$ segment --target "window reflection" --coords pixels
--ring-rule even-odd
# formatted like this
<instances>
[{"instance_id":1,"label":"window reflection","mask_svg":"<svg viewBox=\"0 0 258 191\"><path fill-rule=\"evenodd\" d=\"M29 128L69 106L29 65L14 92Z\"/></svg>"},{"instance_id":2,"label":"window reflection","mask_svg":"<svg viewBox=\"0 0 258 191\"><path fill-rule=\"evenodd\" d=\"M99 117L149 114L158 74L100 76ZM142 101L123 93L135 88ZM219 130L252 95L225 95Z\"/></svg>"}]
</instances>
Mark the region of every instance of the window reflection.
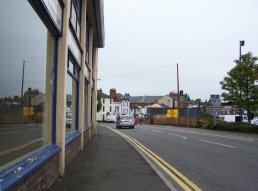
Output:
<instances>
[{"instance_id":1,"label":"window reflection","mask_svg":"<svg viewBox=\"0 0 258 191\"><path fill-rule=\"evenodd\" d=\"M0 164L1 168L6 164L46 144L51 140L52 96L52 76L54 45L54 41L44 25L28 2L17 0L2 0L0 8L0 74Z\"/></svg>"},{"instance_id":2,"label":"window reflection","mask_svg":"<svg viewBox=\"0 0 258 191\"><path fill-rule=\"evenodd\" d=\"M78 75L76 75L74 74L78 74L78 68L74 65L76 64L72 63L69 59L68 66L68 72L66 78L66 133L76 130L77 122L77 101L76 96L77 98L78 80ZM70 70L72 67L72 71Z\"/></svg>"},{"instance_id":3,"label":"window reflection","mask_svg":"<svg viewBox=\"0 0 258 191\"><path fill-rule=\"evenodd\" d=\"M85 78L85 82L84 95L84 129L88 128L88 82Z\"/></svg>"}]
</instances>

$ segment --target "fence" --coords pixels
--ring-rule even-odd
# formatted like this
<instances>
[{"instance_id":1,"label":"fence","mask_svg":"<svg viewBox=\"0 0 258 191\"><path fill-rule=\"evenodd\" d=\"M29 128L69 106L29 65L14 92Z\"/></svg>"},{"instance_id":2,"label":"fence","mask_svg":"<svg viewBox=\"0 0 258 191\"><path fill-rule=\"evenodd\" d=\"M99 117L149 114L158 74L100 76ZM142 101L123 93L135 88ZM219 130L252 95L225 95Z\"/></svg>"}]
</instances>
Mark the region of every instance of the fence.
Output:
<instances>
[{"instance_id":1,"label":"fence","mask_svg":"<svg viewBox=\"0 0 258 191\"><path fill-rule=\"evenodd\" d=\"M159 114L161 115L155 115L154 114L153 119L150 120L151 124L162 125L167 125L178 126L178 120L180 119L172 118L167 118L167 116L163 114ZM188 117L190 118L186 117L181 117L180 120L180 126L189 127L187 126L191 127L195 127L197 123L198 119L199 118Z\"/></svg>"}]
</instances>

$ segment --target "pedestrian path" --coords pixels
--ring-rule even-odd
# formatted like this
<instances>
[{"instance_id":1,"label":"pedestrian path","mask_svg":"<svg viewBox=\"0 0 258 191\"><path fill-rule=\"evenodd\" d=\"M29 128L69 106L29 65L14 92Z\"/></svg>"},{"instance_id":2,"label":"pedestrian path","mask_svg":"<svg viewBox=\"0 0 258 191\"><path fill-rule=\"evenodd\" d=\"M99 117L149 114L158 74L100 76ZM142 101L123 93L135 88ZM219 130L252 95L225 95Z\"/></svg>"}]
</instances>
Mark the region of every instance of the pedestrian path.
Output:
<instances>
[{"instance_id":1,"label":"pedestrian path","mask_svg":"<svg viewBox=\"0 0 258 191\"><path fill-rule=\"evenodd\" d=\"M66 168L65 176L58 179L54 185L48 190L55 191L62 191L66 190L77 191L121 191L168 191L170 190L157 174L135 149L125 140L121 136L102 126L98 126L98 133L86 147L84 151L78 154L78 155Z\"/></svg>"}]
</instances>

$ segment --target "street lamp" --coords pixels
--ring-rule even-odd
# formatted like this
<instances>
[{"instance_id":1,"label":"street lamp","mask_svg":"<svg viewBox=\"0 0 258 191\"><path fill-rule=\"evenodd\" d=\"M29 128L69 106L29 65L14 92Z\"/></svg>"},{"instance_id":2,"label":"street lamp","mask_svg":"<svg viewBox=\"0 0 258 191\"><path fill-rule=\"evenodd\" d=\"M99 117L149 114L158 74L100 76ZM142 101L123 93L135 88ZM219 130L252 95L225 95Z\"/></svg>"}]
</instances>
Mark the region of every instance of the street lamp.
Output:
<instances>
[{"instance_id":1,"label":"street lamp","mask_svg":"<svg viewBox=\"0 0 258 191\"><path fill-rule=\"evenodd\" d=\"M240 52L239 59L239 63L241 63L241 54L242 56L241 51L241 47L244 46L245 42L244 40L240 40L240 47L239 48ZM240 112L241 120L242 122L242 109L243 111L242 107ZM242 89L240 89L240 96L242 100Z\"/></svg>"},{"instance_id":2,"label":"street lamp","mask_svg":"<svg viewBox=\"0 0 258 191\"><path fill-rule=\"evenodd\" d=\"M240 40L240 53L239 60L241 63L241 47L244 46L245 42L244 40Z\"/></svg>"}]
</instances>

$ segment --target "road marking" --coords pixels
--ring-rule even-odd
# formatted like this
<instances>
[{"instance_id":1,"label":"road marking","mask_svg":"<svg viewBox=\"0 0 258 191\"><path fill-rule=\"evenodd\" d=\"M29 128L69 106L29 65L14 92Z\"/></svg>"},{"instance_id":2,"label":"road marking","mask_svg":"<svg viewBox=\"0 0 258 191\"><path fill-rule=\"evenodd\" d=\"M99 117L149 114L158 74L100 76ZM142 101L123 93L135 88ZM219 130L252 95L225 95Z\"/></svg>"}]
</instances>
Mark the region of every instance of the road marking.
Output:
<instances>
[{"instance_id":1,"label":"road marking","mask_svg":"<svg viewBox=\"0 0 258 191\"><path fill-rule=\"evenodd\" d=\"M155 130L151 130L154 132L163 133L161 131Z\"/></svg>"},{"instance_id":2,"label":"road marking","mask_svg":"<svg viewBox=\"0 0 258 191\"><path fill-rule=\"evenodd\" d=\"M167 130L182 132L190 133L194 134L198 134L212 136L227 138L240 140L253 142L256 140L251 138L245 137L238 137L225 135L215 134L205 133L190 131L181 130L173 129L169 129Z\"/></svg>"},{"instance_id":3,"label":"road marking","mask_svg":"<svg viewBox=\"0 0 258 191\"><path fill-rule=\"evenodd\" d=\"M219 143L209 141L205 140L200 140L198 141L209 143L218 145L222 146L236 149L236 147L232 146Z\"/></svg>"},{"instance_id":4,"label":"road marking","mask_svg":"<svg viewBox=\"0 0 258 191\"><path fill-rule=\"evenodd\" d=\"M33 128L25 130L25 131L29 131L40 130L38 128Z\"/></svg>"},{"instance_id":5,"label":"road marking","mask_svg":"<svg viewBox=\"0 0 258 191\"><path fill-rule=\"evenodd\" d=\"M142 153L142 149L141 151L134 143L131 143L133 142L126 139L127 142L138 151L138 152L148 163L160 177L164 182L170 189L172 191L177 191L175 187L172 184L165 176L148 157L143 151Z\"/></svg>"},{"instance_id":6,"label":"road marking","mask_svg":"<svg viewBox=\"0 0 258 191\"><path fill-rule=\"evenodd\" d=\"M111 128L107 126L103 126L118 134L132 144L133 144L139 149L154 162L172 179L182 188L186 191L193 191L191 190L197 191L201 191L201 189L187 178L173 167L167 162L163 159L154 153L138 141L135 139L115 129Z\"/></svg>"},{"instance_id":7,"label":"road marking","mask_svg":"<svg viewBox=\"0 0 258 191\"><path fill-rule=\"evenodd\" d=\"M14 131L10 132L6 132L0 133L0 135L10 134L14 134L22 132L20 131Z\"/></svg>"},{"instance_id":8,"label":"road marking","mask_svg":"<svg viewBox=\"0 0 258 191\"><path fill-rule=\"evenodd\" d=\"M1 156L14 152L22 149L28 146L44 140L46 138L38 138L40 139L36 139L26 143L25 144L18 147L7 150L0 152L0 156Z\"/></svg>"},{"instance_id":9,"label":"road marking","mask_svg":"<svg viewBox=\"0 0 258 191\"><path fill-rule=\"evenodd\" d=\"M189 138L184 136L173 134L169 133L171 134L168 135L173 136L180 137L184 139L185 139Z\"/></svg>"}]
</instances>

